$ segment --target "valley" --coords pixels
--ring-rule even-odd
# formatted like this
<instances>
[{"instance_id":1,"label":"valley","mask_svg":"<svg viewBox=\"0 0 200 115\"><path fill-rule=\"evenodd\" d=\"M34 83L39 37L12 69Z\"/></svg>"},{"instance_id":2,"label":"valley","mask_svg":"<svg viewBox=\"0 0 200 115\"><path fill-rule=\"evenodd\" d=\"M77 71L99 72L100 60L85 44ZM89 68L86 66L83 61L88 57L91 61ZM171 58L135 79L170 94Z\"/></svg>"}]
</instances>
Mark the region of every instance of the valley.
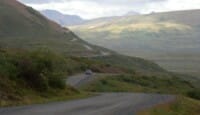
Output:
<instances>
[{"instance_id":1,"label":"valley","mask_svg":"<svg viewBox=\"0 0 200 115\"><path fill-rule=\"evenodd\" d=\"M77 35L82 36L82 38L90 43L105 47L113 50L121 54L127 55L129 56L140 57L154 61L166 69L172 71L182 73L191 74L199 76L199 56L200 50L199 27L200 23L198 21L200 18L200 10L190 10L188 11L181 11L161 13L157 13L145 15L128 16L114 17L104 18L91 20L86 23L79 25L70 27Z\"/></svg>"},{"instance_id":2,"label":"valley","mask_svg":"<svg viewBox=\"0 0 200 115\"><path fill-rule=\"evenodd\" d=\"M137 12L131 11L122 16L117 16L88 20L82 19L81 16L64 14L56 10L58 7L62 9L69 8L71 12L76 10L72 8L87 8L81 5L81 1L67 1L63 0L58 1L52 0L45 1L13 0L1 0L0 3L0 115L64 115L68 114L73 115L127 115L134 114L172 115L180 115L180 113L184 115L198 115L200 106L200 80L197 76L199 75L199 50L200 10L195 10L160 13L153 13L146 15L142 15ZM32 4L39 5L41 9L37 9L32 8ZM90 0L82 1L88 4ZM86 12L80 13L89 16ZM45 7L52 8L50 11ZM70 2L70 4L65 4L66 2ZM67 26L71 25L69 30ZM53 6L46 6L48 4Z\"/></svg>"}]
</instances>

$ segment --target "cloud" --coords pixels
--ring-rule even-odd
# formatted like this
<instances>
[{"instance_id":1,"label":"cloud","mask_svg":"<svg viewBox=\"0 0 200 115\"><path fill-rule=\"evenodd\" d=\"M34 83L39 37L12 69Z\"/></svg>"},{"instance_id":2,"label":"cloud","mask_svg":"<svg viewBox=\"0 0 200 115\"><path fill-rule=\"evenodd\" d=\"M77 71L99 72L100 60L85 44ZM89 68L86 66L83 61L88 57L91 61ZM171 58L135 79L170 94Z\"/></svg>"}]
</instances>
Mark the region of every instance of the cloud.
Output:
<instances>
[{"instance_id":1,"label":"cloud","mask_svg":"<svg viewBox=\"0 0 200 115\"><path fill-rule=\"evenodd\" d=\"M24 3L33 4L37 4L46 3L55 2L53 3L58 2L70 2L75 1L76 3L76 1L91 2L95 2L101 4L125 4L139 2L144 2L142 3L147 2L152 2L167 1L165 0L18 0Z\"/></svg>"},{"instance_id":2,"label":"cloud","mask_svg":"<svg viewBox=\"0 0 200 115\"><path fill-rule=\"evenodd\" d=\"M63 0L18 0L21 2L28 4L45 4L53 2L63 2Z\"/></svg>"},{"instance_id":3,"label":"cloud","mask_svg":"<svg viewBox=\"0 0 200 115\"><path fill-rule=\"evenodd\" d=\"M51 9L59 11L63 13L70 14L75 14L87 19L100 17L118 15L122 15L128 13L126 12L134 11L142 13L148 13L154 11L158 12L167 11L180 10L191 9L195 9L200 8L200 0L18 0L38 10Z\"/></svg>"}]
</instances>

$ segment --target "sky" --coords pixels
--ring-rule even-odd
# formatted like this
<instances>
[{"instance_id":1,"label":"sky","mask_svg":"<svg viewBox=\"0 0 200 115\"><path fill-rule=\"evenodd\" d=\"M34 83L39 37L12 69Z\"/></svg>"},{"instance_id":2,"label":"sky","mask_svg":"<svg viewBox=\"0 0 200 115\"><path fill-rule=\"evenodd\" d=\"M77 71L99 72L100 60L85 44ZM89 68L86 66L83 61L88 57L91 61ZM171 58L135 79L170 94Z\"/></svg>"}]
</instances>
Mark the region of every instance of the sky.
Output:
<instances>
[{"instance_id":1,"label":"sky","mask_svg":"<svg viewBox=\"0 0 200 115\"><path fill-rule=\"evenodd\" d=\"M179 10L200 9L200 0L17 0L27 5L32 7L37 10L43 10L47 9L56 10L60 12L65 14L78 15L86 19L91 19L95 18L113 16L117 16L124 15L129 12L137 12L143 14L147 14L153 12L162 12Z\"/></svg>"}]
</instances>

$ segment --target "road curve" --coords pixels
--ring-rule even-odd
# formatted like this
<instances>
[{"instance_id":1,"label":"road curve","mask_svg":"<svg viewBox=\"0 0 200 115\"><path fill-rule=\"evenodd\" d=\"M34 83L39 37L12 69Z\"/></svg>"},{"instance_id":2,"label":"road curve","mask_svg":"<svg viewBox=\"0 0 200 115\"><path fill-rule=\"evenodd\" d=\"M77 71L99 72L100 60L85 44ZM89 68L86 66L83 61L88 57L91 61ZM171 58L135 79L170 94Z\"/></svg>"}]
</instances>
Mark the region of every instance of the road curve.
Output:
<instances>
[{"instance_id":1,"label":"road curve","mask_svg":"<svg viewBox=\"0 0 200 115\"><path fill-rule=\"evenodd\" d=\"M134 93L100 93L98 96L92 97L85 99L76 100L72 101L60 102L51 103L38 105L23 106L19 107L4 108L0 108L0 115L135 115L138 111L155 106L156 105L166 103L175 100L175 96L169 95L152 94ZM89 76L84 74L80 74L68 78L66 82L68 84L77 88L88 83L101 76L97 75L91 75Z\"/></svg>"},{"instance_id":2,"label":"road curve","mask_svg":"<svg viewBox=\"0 0 200 115\"><path fill-rule=\"evenodd\" d=\"M91 75L87 75L83 73L81 74L79 74L71 76L67 78L66 83L67 84L71 86L76 88L80 88L82 86L90 83L94 81L99 78L101 78L107 76L107 77L115 75L119 75L120 74L116 74L106 73L108 74L102 73L94 73Z\"/></svg>"},{"instance_id":3,"label":"road curve","mask_svg":"<svg viewBox=\"0 0 200 115\"><path fill-rule=\"evenodd\" d=\"M147 108L152 107L158 104L162 104L167 102L172 101L176 98L175 97L170 95L147 94L126 93L103 93L98 96L93 97L85 99L63 102L58 102L39 105L23 106L19 107L5 108L0 108L0 115L134 115L139 111Z\"/></svg>"},{"instance_id":4,"label":"road curve","mask_svg":"<svg viewBox=\"0 0 200 115\"><path fill-rule=\"evenodd\" d=\"M84 74L79 74L72 76L68 77L66 81L66 85L67 84L76 88L78 88L91 82L98 78L103 76L104 74L103 75L94 73L95 74L89 75L87 75L83 73Z\"/></svg>"}]
</instances>

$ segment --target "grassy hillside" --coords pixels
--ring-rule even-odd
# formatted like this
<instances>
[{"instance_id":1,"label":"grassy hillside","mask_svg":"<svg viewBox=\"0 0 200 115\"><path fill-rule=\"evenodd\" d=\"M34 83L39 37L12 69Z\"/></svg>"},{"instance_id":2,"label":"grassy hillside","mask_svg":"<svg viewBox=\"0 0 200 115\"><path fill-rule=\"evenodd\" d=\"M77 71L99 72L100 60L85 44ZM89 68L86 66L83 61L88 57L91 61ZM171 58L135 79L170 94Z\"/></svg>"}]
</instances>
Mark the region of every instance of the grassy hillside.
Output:
<instances>
[{"instance_id":1,"label":"grassy hillside","mask_svg":"<svg viewBox=\"0 0 200 115\"><path fill-rule=\"evenodd\" d=\"M184 115L199 115L200 101L197 101L189 98L181 97L182 96L178 97L176 101L171 103L165 104L160 105L154 108L148 109L150 110L143 111L138 113L138 115L181 115L179 114Z\"/></svg>"},{"instance_id":2,"label":"grassy hillside","mask_svg":"<svg viewBox=\"0 0 200 115\"><path fill-rule=\"evenodd\" d=\"M41 49L33 51L28 51L12 49L0 49L0 95L1 99L0 102L0 106L4 106L24 104L28 104L59 100L87 96L87 93L81 92L71 87L65 85L65 80L67 76L74 74L83 72L88 69L90 69L97 73L103 73L134 74L134 79L132 79L132 76L118 76L108 77L108 79L105 79L107 83L103 84L104 80L102 80L95 82L95 86L90 89L84 91L94 91L93 88L97 91L102 91L98 89L104 87L105 92L109 90L116 91L134 91L163 92L172 91L184 93L188 93L191 97L199 98L199 94L196 91L196 85L193 85L193 81L181 79L184 77L177 78L176 75L170 74L161 68L157 65L153 63L139 58L125 57L117 55L110 56L104 57L84 58L78 57L69 57L58 53L54 53L47 49ZM140 75L149 76L155 75L160 77L159 78L155 77L144 77L140 78ZM199 81L195 79L196 82L199 83ZM139 84L133 84L137 82ZM139 88L139 90L134 90ZM170 84L170 87L167 86ZM154 85L151 83L155 83Z\"/></svg>"},{"instance_id":3,"label":"grassy hillside","mask_svg":"<svg viewBox=\"0 0 200 115\"><path fill-rule=\"evenodd\" d=\"M95 72L105 73L103 72L110 73L125 73L129 71L121 67L118 67L97 61L89 60L85 58L73 57L67 57L62 55L58 53L54 53L47 49L41 49L33 51L21 51L13 49L8 50L2 49L0 51L0 98L1 98L0 102L0 106L16 105L21 104L28 104L63 99L74 98L84 96L86 96L86 94L66 85L66 78L71 75L83 72L89 68Z\"/></svg>"},{"instance_id":4,"label":"grassy hillside","mask_svg":"<svg viewBox=\"0 0 200 115\"><path fill-rule=\"evenodd\" d=\"M105 50L98 47L94 46L93 46L83 41L69 30L65 28L65 29L60 26L57 24L47 19L38 12L31 8L24 5L20 3L15 0L1 0L0 3L0 38L1 36L0 43L0 47L24 49L48 48L54 51L59 52L65 53L67 55L89 55L100 54L100 50Z\"/></svg>"},{"instance_id":5,"label":"grassy hillside","mask_svg":"<svg viewBox=\"0 0 200 115\"><path fill-rule=\"evenodd\" d=\"M157 93L168 94L172 94L177 96L177 98L174 102L156 106L156 107L137 113L140 115L193 115L198 115L199 113L200 101L200 88L199 86L197 87L192 83L175 76L171 77L167 76L157 75L152 76L150 75L132 74L126 75L117 75L109 76L102 78L100 78L92 83L85 86L81 88L81 89L85 91L96 92L128 92ZM200 82L200 80L197 81Z\"/></svg>"},{"instance_id":6,"label":"grassy hillside","mask_svg":"<svg viewBox=\"0 0 200 115\"><path fill-rule=\"evenodd\" d=\"M112 66L115 62L116 64L123 59L123 65L130 64L127 66L132 66L133 69L142 70L147 69L152 69L152 68L156 71L160 71L160 67L155 64L149 62L142 59L136 58L130 58L123 56L118 55L113 52L103 48L89 44L80 39L73 33L69 30L61 27L57 24L47 19L39 13L33 9L25 6L21 4L14 0L0 0L0 8L4 9L0 11L0 47L4 48L24 49L34 50L40 48L46 48L52 50L50 51L59 52L67 56L71 56L71 55L75 56L94 57L99 57L104 63L104 57L108 55L115 54L116 59L114 59L114 63L111 63ZM109 61L110 60L110 56L108 56Z\"/></svg>"},{"instance_id":7,"label":"grassy hillside","mask_svg":"<svg viewBox=\"0 0 200 115\"><path fill-rule=\"evenodd\" d=\"M155 73L159 72L164 73L164 71L160 67L153 63L141 59L131 58L126 61L127 57L120 56L117 58L109 57L105 57L105 61L102 57L86 58L66 56L62 54L54 53L49 50L44 48L33 51L29 51L14 49L0 49L0 95L1 99L0 102L0 106L5 106L27 104L38 103L56 100L68 99L81 97L89 95L87 93L81 92L71 87L65 85L65 81L66 77L70 76L70 75L83 72L88 69L90 69L94 72L99 73L116 73L120 74L140 72L143 74L151 73ZM116 63L120 61L126 62L119 64ZM127 63L131 63L129 64L126 66ZM114 60L112 61L108 60Z\"/></svg>"},{"instance_id":8,"label":"grassy hillside","mask_svg":"<svg viewBox=\"0 0 200 115\"><path fill-rule=\"evenodd\" d=\"M157 93L174 94L178 94L189 95L191 91L199 92L199 88L194 86L194 85L187 81L179 78L177 77L173 77L153 76L146 76L138 74L134 74L136 75L117 75L109 77L101 78L95 82L85 87L86 90L98 92L108 92L112 91L119 92L131 92L129 91L136 92L148 92L153 93L151 92Z\"/></svg>"},{"instance_id":9,"label":"grassy hillside","mask_svg":"<svg viewBox=\"0 0 200 115\"><path fill-rule=\"evenodd\" d=\"M61 27L57 24L47 19L35 10L20 3L15 0L1 0L0 3L0 76L0 106L5 106L27 104L37 103L84 97L89 95L84 91L107 91L107 90L114 91L135 91L164 92L175 93L187 95L194 98L199 98L199 92L197 92L196 87L200 85L198 79L189 79L185 77L176 77L176 74L169 73L153 62L144 60L144 59L125 56L116 54L116 53L103 48L86 43L69 30ZM65 79L72 74L83 72L88 69L90 69L95 72L106 73L133 74L133 76L116 76L101 80L88 89L81 91L65 85ZM157 31L162 27L173 29L180 31L191 30L190 26L181 24L171 23L167 23L161 22L151 28ZM107 30L115 28L114 33L120 32L123 28L116 26L105 28ZM132 27L137 30L141 25ZM160 77L151 77L154 75L158 76ZM197 82L197 86L192 83Z\"/></svg>"},{"instance_id":10,"label":"grassy hillside","mask_svg":"<svg viewBox=\"0 0 200 115\"><path fill-rule=\"evenodd\" d=\"M189 11L180 11L174 12L158 13L146 15L132 16L116 17L104 18L100 19L92 20L84 24L70 27L75 33L81 36L85 40L91 43L111 49L119 53L131 56L135 56L144 58L156 61L159 64L163 67L171 71L188 73L190 74L199 75L199 71L200 67L198 63L200 62L199 58L200 48L200 40L199 38L200 24L198 20L200 20L200 10L193 10Z\"/></svg>"},{"instance_id":11,"label":"grassy hillside","mask_svg":"<svg viewBox=\"0 0 200 115\"><path fill-rule=\"evenodd\" d=\"M54 54L48 51L42 50L35 51L33 52L15 51L1 50L0 55L0 95L1 99L0 102L0 106L16 105L21 104L26 104L42 102L46 100L53 100L57 98L55 97L66 98L71 96L75 96L80 95L78 91L66 85L64 80L67 75L77 70L78 64L70 58L64 58L56 54Z\"/></svg>"},{"instance_id":12,"label":"grassy hillside","mask_svg":"<svg viewBox=\"0 0 200 115\"><path fill-rule=\"evenodd\" d=\"M112 55L111 55L104 57L95 57L90 59L94 60L110 64L110 65L114 65L120 67L125 68L131 71L132 72L138 72L144 74L152 74L156 73L155 74L161 73L163 74L168 73L167 71L163 69L158 65L153 62L139 58L126 56L114 54Z\"/></svg>"}]
</instances>

